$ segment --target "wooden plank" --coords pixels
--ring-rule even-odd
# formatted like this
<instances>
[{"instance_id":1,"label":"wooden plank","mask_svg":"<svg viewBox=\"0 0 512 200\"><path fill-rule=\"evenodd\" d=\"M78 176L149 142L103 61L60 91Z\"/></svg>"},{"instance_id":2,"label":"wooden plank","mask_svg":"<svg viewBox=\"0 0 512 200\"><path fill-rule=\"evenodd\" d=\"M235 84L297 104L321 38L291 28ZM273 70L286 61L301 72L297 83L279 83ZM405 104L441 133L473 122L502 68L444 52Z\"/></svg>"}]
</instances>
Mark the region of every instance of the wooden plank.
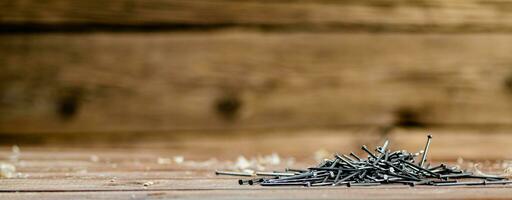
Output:
<instances>
[{"instance_id":1,"label":"wooden plank","mask_svg":"<svg viewBox=\"0 0 512 200\"><path fill-rule=\"evenodd\" d=\"M137 198L150 199L156 198L197 199L207 198L222 199L249 199L253 198L275 199L290 198L313 199L366 199L370 198L393 199L405 197L409 199L503 199L512 195L512 185L497 186L445 187L417 186L413 188L403 185L398 185L360 188L356 187L316 188L292 187L277 188L245 185L241 186L237 184L238 177L215 176L213 172L234 164L227 160L233 160L241 153L251 156L261 155L270 150L279 153L283 162L293 152L299 155L297 161L289 167L300 168L314 164L312 146L327 148L328 152L337 147L346 152L349 147L353 149L365 140L372 143L367 145L380 144L385 137L391 139L390 148L394 150L404 148L410 151L417 151L424 145L425 137L424 129L394 129L384 135L366 132L361 134L354 130L339 133L331 131L314 130L290 133L244 134L225 135L193 133L179 136L159 134L160 138L151 137L154 141L143 139L138 145L119 147L94 147L86 143L79 145L49 143L45 145L28 146L20 145L18 150L13 152L10 146L0 146L0 162L13 164L22 175L16 178L0 178L0 199L100 199ZM434 136L428 161L443 161L453 160L461 155L470 155L460 167L467 170L469 166L464 163L478 163L474 156L481 156L481 166L484 172L502 174L503 168L510 167L511 162L501 159L511 159L510 129L488 129L484 135L481 130L471 128L461 129L432 128L428 131ZM185 163L158 164L156 159L160 157L171 157L178 154L185 155ZM190 164L216 155L220 162L215 162L207 167ZM166 141L169 150L155 145L155 141ZM479 153L475 150L495 148L501 151ZM270 167L266 170L277 170L285 168L284 163ZM229 154L224 153L225 148L234 153ZM176 140L163 140L171 136ZM447 162L450 166L457 163ZM153 184L144 186L148 181ZM297 151L288 151L292 147ZM111 164L118 164L114 169ZM500 167L494 167L498 163ZM362 156L361 152L355 151Z\"/></svg>"},{"instance_id":2,"label":"wooden plank","mask_svg":"<svg viewBox=\"0 0 512 200\"><path fill-rule=\"evenodd\" d=\"M0 132L82 132L188 130L223 130L278 128L330 127L354 125L512 125L512 97L510 57L512 37L506 34L452 34L448 35L430 34L398 34L278 33L266 34L247 32L224 32L208 34L155 33L151 34L88 34L0 35L0 64L2 71L0 78Z\"/></svg>"},{"instance_id":3,"label":"wooden plank","mask_svg":"<svg viewBox=\"0 0 512 200\"><path fill-rule=\"evenodd\" d=\"M219 177L214 174L214 170L193 170L173 169L159 170L150 169L154 171L111 171L105 170L98 172L91 171L83 172L20 172L21 174L29 179L76 179L99 180L113 180L121 179L126 181L131 180L147 180L147 181L164 179L185 180L208 180L212 179L221 180L225 179L231 181L231 183L235 183L240 178L234 177Z\"/></svg>"},{"instance_id":4,"label":"wooden plank","mask_svg":"<svg viewBox=\"0 0 512 200\"><path fill-rule=\"evenodd\" d=\"M292 131L277 130L273 131L248 131L232 133L226 132L213 134L208 132L178 132L166 133L158 132L154 133L146 132L133 135L122 133L115 133L51 134L14 134L13 139L17 143L4 143L3 145L17 144L21 149L22 153L18 158L24 161L24 167L33 169L51 163L55 160L55 154L59 154L58 159L64 162L52 164L62 167L75 167L74 163L86 163L93 167L95 163L91 163L91 157L98 157L100 163L106 162L131 164L135 161L156 167L158 157L169 158L176 156L184 156L186 160L205 161L215 158L219 161L234 160L239 156L255 157L263 155L269 155L275 152L279 153L283 159L294 157L297 161L312 160L316 151L323 149L328 152L358 150L362 144L374 145L381 142L381 137L372 129L321 130L315 129L314 130ZM37 137L38 135L46 138L38 143L24 143L23 138ZM9 160L12 153L9 147L0 152L0 159ZM84 142L84 137L91 137L95 139L87 139L88 142ZM111 140L107 138L124 138L121 140ZM295 148L300 144L301 148Z\"/></svg>"},{"instance_id":5,"label":"wooden plank","mask_svg":"<svg viewBox=\"0 0 512 200\"><path fill-rule=\"evenodd\" d=\"M137 191L152 190L156 191L161 190L200 190L231 189L241 189L236 179L199 179L195 180L185 179L181 180L171 179L147 179L129 180L117 179L113 182L109 179L98 180L78 178L66 178L64 179L3 179L0 183L0 192L18 191L21 192L32 192L45 191L49 192L54 191L92 191ZM143 185L148 182L153 182L152 186L146 187Z\"/></svg>"},{"instance_id":6,"label":"wooden plank","mask_svg":"<svg viewBox=\"0 0 512 200\"><path fill-rule=\"evenodd\" d=\"M27 25L18 30L23 30L34 25L52 25L56 29L66 30L67 26L58 26L65 24L72 26L81 24L96 28L107 25L126 25L151 27L142 25L152 25L156 28L174 27L179 28L185 28L191 25L221 27L230 26L251 27L260 27L274 29L298 28L308 30L330 30L334 29L347 30L390 31L504 31L512 31L512 15L510 11L512 1L507 0L493 1L463 0L438 0L432 1L414 0L402 1L383 0L345 1L312 1L308 0L276 1L254 0L249 1L219 0L202 1L198 0L173 0L137 1L122 0L112 1L82 1L76 0L63 2L58 0L44 1L31 0L23 1L10 0L0 2L0 22L6 25ZM3 26L4 30L9 30L8 26ZM41 29L45 26L35 26Z\"/></svg>"},{"instance_id":7,"label":"wooden plank","mask_svg":"<svg viewBox=\"0 0 512 200\"><path fill-rule=\"evenodd\" d=\"M0 183L0 193L7 192L64 192L68 191L73 192L90 192L113 191L167 191L190 190L258 190L271 191L275 189L271 187L255 186L246 185L240 186L236 179L213 179L193 180L185 179L181 180L169 179L151 179L127 180L117 179L113 182L107 179L103 180L77 179L3 179ZM500 185L482 186L468 187L470 188L511 189L512 185ZM381 186L373 189L399 189L410 188L410 186L404 185L390 185L388 186ZM417 186L420 188L432 190L432 186ZM146 187L143 184L151 181L153 184ZM304 189L304 187L288 187L296 190L300 189ZM340 188L347 189L346 185Z\"/></svg>"},{"instance_id":8,"label":"wooden plank","mask_svg":"<svg viewBox=\"0 0 512 200\"><path fill-rule=\"evenodd\" d=\"M272 191L277 188L254 186L238 186L237 181L238 177L212 176L214 170L210 170L209 173L193 171L194 167L189 167L189 170L169 170L161 172L156 171L150 168L136 172L126 172L112 173L108 171L94 172L66 173L68 172L54 173L56 176L31 176L35 173L21 173L26 176L22 178L1 179L0 184L0 193L13 192L19 192L23 193L32 192L98 192L107 191L111 192L122 191L128 192L147 191L195 191L206 190L210 191L219 190L230 190L234 191L249 190L255 190ZM377 187L371 189L392 190L404 188L408 188L410 186L396 185ZM512 184L507 186L495 186L469 187L473 189L478 188L485 188L490 190L504 188L511 188ZM420 186L415 189L424 189L431 190L432 186L422 187ZM45 168L56 168L50 162ZM303 187L290 187L290 189L300 190ZM147 187L143 184L149 182L153 183ZM323 188L327 190L334 188ZM54 155L58 156L58 152ZM135 162L131 164L137 165ZM160 177L155 175L161 175Z\"/></svg>"},{"instance_id":9,"label":"wooden plank","mask_svg":"<svg viewBox=\"0 0 512 200\"><path fill-rule=\"evenodd\" d=\"M304 163L310 165L315 163L315 156L321 149L328 157L335 152L347 154L352 151L364 156L364 152L360 149L362 145L374 147L383 143L385 139L389 139L391 150L407 150L411 152L418 152L424 148L427 133L434 136L428 160L437 162L446 161L455 161L460 157L466 160L484 161L489 160L512 160L512 129L476 129L472 128L462 129L430 128L428 129L395 129L386 134L379 134L374 132L313 130L288 132L277 131L264 133L253 132L252 134L201 134L187 133L188 138L174 139L164 134L154 135L148 134L138 137L138 143L114 143L107 141L96 141L96 143L104 142L104 145L68 142L68 137L59 139L59 135L47 135L49 142L44 146L36 147L20 142L21 153L15 157L19 160L18 170L26 173L37 172L58 172L71 173L78 172L85 168L89 172L132 172L150 169L158 171L173 170L185 170L191 166L195 166L197 171L212 170L224 166L222 162L231 161L236 161L237 157L242 155L248 158L255 158L276 153L280 156L283 165L291 158L298 164ZM176 156L183 156L186 162L181 165L158 164L158 158L168 158L172 160ZM2 148L0 152L0 162L10 162L13 154L9 148ZM123 137L121 133L109 137ZM501 149L490 153L489 149Z\"/></svg>"},{"instance_id":10,"label":"wooden plank","mask_svg":"<svg viewBox=\"0 0 512 200\"><path fill-rule=\"evenodd\" d=\"M475 199L505 199L512 195L512 190L508 188L469 188L452 187L448 188L398 188L394 189L354 188L345 188L327 189L321 188L306 188L292 189L286 188L267 190L255 190L250 188L243 190L205 190L161 191L148 191L112 192L54 192L42 193L38 192L32 193L0 193L1 198L16 200L33 199L47 200L64 199L75 199L79 200L86 199L184 199Z\"/></svg>"}]
</instances>

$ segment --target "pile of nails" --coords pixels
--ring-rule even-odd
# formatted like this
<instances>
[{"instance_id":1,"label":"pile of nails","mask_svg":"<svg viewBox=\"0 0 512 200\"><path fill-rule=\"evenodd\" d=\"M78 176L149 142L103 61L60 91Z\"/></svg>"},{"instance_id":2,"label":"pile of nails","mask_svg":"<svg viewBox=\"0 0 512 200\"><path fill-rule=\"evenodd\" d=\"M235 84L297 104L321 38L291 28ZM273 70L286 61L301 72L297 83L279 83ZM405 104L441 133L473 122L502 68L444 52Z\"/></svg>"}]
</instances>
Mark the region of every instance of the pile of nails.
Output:
<instances>
[{"instance_id":1,"label":"pile of nails","mask_svg":"<svg viewBox=\"0 0 512 200\"><path fill-rule=\"evenodd\" d=\"M489 176L477 175L443 164L436 166L431 166L425 163L432 137L429 135L423 152L415 153L409 153L403 150L393 152L388 149L389 141L385 141L383 145L376 148L374 152L370 151L364 144L362 148L368 155L367 159L363 159L352 152L348 156L343 154L335 154L333 160L326 160L317 166L306 169L287 169L282 172L257 172L256 174L240 172L216 171L216 175L247 176L257 176L266 178L256 178L244 180L238 180L240 185L246 184L251 185L258 184L262 186L304 186L308 187L323 186L373 186L389 184L402 184L411 186L422 185L440 186L477 185L503 185L512 183L512 182L503 177L497 176ZM422 155L420 159L418 155ZM415 158L419 158L417 162Z\"/></svg>"}]
</instances>

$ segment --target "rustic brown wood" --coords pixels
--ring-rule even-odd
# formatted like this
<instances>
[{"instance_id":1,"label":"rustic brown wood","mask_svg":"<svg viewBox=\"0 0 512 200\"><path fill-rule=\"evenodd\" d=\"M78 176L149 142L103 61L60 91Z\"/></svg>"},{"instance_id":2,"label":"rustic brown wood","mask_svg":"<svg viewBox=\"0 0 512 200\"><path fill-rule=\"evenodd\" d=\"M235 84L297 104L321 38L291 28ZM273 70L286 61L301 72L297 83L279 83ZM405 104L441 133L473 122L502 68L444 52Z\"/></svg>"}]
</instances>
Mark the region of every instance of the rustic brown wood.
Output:
<instances>
[{"instance_id":1,"label":"rustic brown wood","mask_svg":"<svg viewBox=\"0 0 512 200\"><path fill-rule=\"evenodd\" d=\"M214 176L214 169L224 169L232 165L237 156L242 153L249 157L266 154L266 147L261 147L262 143L287 144L273 146L272 151L279 153L283 163L273 166L267 166L267 170L277 170L286 167L285 160L291 156L297 157L291 167L305 167L314 164L313 153L304 140L311 141L328 149L340 147L344 152L366 139L370 141L369 137L376 137L377 134L362 134L350 129L344 133L316 130L315 135L308 131L285 134L252 134L242 137L243 134L227 135L230 139L230 154L223 151L226 147L226 139L216 134L191 133L187 136L181 135L175 140L166 140L167 147L146 139L136 145L120 147L94 146L86 143L74 147L67 143L42 145L19 145L19 152L13 152L11 146L4 145L0 146L0 162L14 164L20 174L18 178L0 178L0 199L124 199L128 198L161 199L173 198L186 199L210 198L215 199L231 199L236 198L253 199L257 198L274 199L290 198L311 199L366 199L370 198L385 199L405 198L410 199L506 199L512 194L512 186L497 186L447 187L439 188L419 186L413 188L399 185L364 188L348 188L344 187L328 188L312 188L292 187L278 188L254 186L241 186L237 184L237 177L221 176ZM501 134L507 130L490 130L485 142L477 143L482 140L484 134L475 134L475 129L431 129L434 139L430 155L438 162L449 157L442 155L448 154L455 158L455 153L468 154L482 156L479 161L466 158L464 163L481 162L483 168L490 167L494 170L484 170L489 173L502 173L503 164L511 165L510 161L505 163L499 160L511 159L495 151L485 154L475 154L471 149L487 149L493 145L498 149L510 153L511 134ZM390 149L405 147L415 151L422 148L411 146L417 144L421 147L426 139L423 131L411 129L394 129L386 136L392 139ZM177 155L185 155L185 161L180 164L173 161L169 163L158 163L157 158L171 158ZM206 164L201 163L215 156L217 161ZM289 146L303 146L290 153ZM459 135L464 135L469 138L460 140ZM492 168L496 163L500 164L498 168ZM462 164L461 167L466 168L471 165ZM463 141L466 145L456 145ZM383 141L374 141L375 145ZM456 147L450 148L448 144ZM203 139L198 141L198 136Z\"/></svg>"},{"instance_id":2,"label":"rustic brown wood","mask_svg":"<svg viewBox=\"0 0 512 200\"><path fill-rule=\"evenodd\" d=\"M391 140L390 148L395 149L403 149L413 152L423 150L426 140L426 135L431 133L434 137L428 159L435 161L456 161L459 157L469 160L503 160L512 159L512 129L472 128L422 128L420 129L394 129L384 135L372 129L323 130L319 129L279 131L251 131L217 134L194 132L155 133L147 132L130 137L123 133L45 134L46 139L37 144L23 142L24 136L35 137L40 133L28 134L16 134L18 139L4 144L18 144L24 152L20 157L24 161L24 165L18 169L27 172L39 172L39 167L50 164L68 169L88 165L88 172L95 172L107 169L114 172L121 170L129 170L120 165L137 161L146 164L142 166L131 166L129 171L140 170L147 166L153 169L165 169L166 166L158 165L156 160L160 157L171 157L181 155L188 159L199 161L207 161L214 157L219 161L227 159L235 159L240 155L252 157L271 154L275 152L286 157L292 157L299 161L313 160L315 152L322 150L332 153L337 152L346 153L353 151L360 154L365 154L360 148L362 144L371 147L380 145L387 139ZM100 161L118 162L120 168L90 162L92 156L100 156ZM0 157L8 158L11 154L9 147L0 152ZM53 162L55 153L58 153L60 162ZM121 140L111 140L107 138L125 138ZM88 135L96 139L86 139ZM211 150L213 153L203 153ZM129 160L125 155L130 155Z\"/></svg>"},{"instance_id":3,"label":"rustic brown wood","mask_svg":"<svg viewBox=\"0 0 512 200\"><path fill-rule=\"evenodd\" d=\"M16 200L31 199L51 200L60 199L164 199L285 199L382 199L466 199L483 199L488 200L507 199L511 194L511 188L446 188L435 190L428 188L400 188L383 190L363 188L355 188L347 189L343 188L329 189L322 189L312 188L306 189L302 188L298 189L287 189L257 190L252 189L240 190L204 190L182 191L149 191L145 192L141 191L125 192L62 192L40 193L4 193L0 194L3 198Z\"/></svg>"},{"instance_id":4,"label":"rustic brown wood","mask_svg":"<svg viewBox=\"0 0 512 200\"><path fill-rule=\"evenodd\" d=\"M56 25L66 24L71 25L153 25L157 27L165 27L169 25L183 28L187 25L248 26L260 26L264 28L283 29L292 27L313 30L323 30L337 29L346 30L395 31L512 31L511 1L445 0L426 1L422 0L404 0L400 1L382 0L342 1L312 1L308 0L276 1L253 0L249 1L219 0L208 1L190 0L183 0L131 1L127 0L109 1L81 1L77 0L63 2L58 0L44 1L31 0L27 1L20 1L13 0L0 2L0 22L5 24ZM54 28L67 29L64 26Z\"/></svg>"},{"instance_id":5,"label":"rustic brown wood","mask_svg":"<svg viewBox=\"0 0 512 200\"><path fill-rule=\"evenodd\" d=\"M360 145L375 146L390 138L390 147L416 152L423 148L426 134L433 134L434 138L427 162L448 162L470 170L477 164L492 173L499 174L512 165L512 62L510 56L512 40L512 1L446 0L364 0L358 1L266 0L187 0L45 1L0 1L0 163L15 164L19 176L15 178L0 178L0 199L256 199L370 199L506 199L512 197L512 186L460 187L445 188L394 186L371 188L269 188L237 185L237 177L215 176L213 170L229 168L240 154L251 158L278 152L282 164L267 167L268 170L279 170L290 165L301 168L315 164L315 154L354 151L361 156ZM185 162L179 164L172 161L173 156L184 156ZM21 146L21 153L12 153L11 144ZM161 158L170 159L172 163L158 163ZM20 32L41 32L45 34L17 34Z\"/></svg>"},{"instance_id":6,"label":"rustic brown wood","mask_svg":"<svg viewBox=\"0 0 512 200\"><path fill-rule=\"evenodd\" d=\"M512 121L512 90L509 83L512 78L511 60L509 55L512 36L505 34L405 34L276 33L234 32L217 33L87 34L0 35L0 65L2 69L0 76L0 132L88 132L208 129L212 130L305 127L332 127L350 125L511 125Z\"/></svg>"}]
</instances>

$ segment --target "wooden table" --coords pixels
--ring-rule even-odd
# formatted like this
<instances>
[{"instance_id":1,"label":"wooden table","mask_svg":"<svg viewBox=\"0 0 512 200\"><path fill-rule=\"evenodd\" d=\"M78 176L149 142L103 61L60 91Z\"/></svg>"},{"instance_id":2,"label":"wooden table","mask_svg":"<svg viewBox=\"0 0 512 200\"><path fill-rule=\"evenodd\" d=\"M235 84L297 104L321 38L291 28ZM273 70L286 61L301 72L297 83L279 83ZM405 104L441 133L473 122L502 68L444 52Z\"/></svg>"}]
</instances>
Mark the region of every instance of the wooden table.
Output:
<instances>
[{"instance_id":1,"label":"wooden table","mask_svg":"<svg viewBox=\"0 0 512 200\"><path fill-rule=\"evenodd\" d=\"M38 144L19 144L20 152L16 154L10 145L3 145L0 151L0 162L14 164L20 174L13 178L0 179L0 199L178 199L202 199L206 198L221 199L366 199L370 198L383 199L504 199L512 197L512 186L431 187L427 186L412 187L399 185L372 187L323 187L315 188L293 187L270 187L238 185L238 177L217 176L213 173L217 169L229 169L234 163L239 155L244 155L248 158L266 155L277 152L281 161L276 165L266 165L266 170L282 169L287 166L298 167L306 167L315 163L314 153L323 147L328 151L339 148L341 152L353 150L366 141L368 145L375 145L381 141L364 134L335 133L316 131L316 134L295 133L291 134L247 134L225 135L191 134L178 136L162 134L153 138L147 135L138 141L128 138L113 140L78 138L63 136L54 137L46 136L45 142ZM432 148L433 158L440 157L444 160L454 161L451 156L441 157L447 153L440 152L440 148L444 148L441 139L449 136L443 135L434 139ZM416 141L412 139L409 143L421 145L423 138L422 134L408 131L408 138L421 138ZM404 146L398 136L391 134L391 148L395 149L399 146ZM460 147L462 153L469 151L464 147ZM179 163L181 155L185 161Z\"/></svg>"}]
</instances>

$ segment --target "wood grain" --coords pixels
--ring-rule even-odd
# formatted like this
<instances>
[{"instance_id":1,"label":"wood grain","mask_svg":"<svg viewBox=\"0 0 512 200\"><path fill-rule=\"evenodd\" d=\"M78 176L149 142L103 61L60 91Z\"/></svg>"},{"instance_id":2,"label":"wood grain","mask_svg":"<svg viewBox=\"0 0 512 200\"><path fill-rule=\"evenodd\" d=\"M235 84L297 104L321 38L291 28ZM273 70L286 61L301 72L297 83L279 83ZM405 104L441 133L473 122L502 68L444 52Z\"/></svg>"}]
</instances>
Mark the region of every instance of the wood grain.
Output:
<instances>
[{"instance_id":1,"label":"wood grain","mask_svg":"<svg viewBox=\"0 0 512 200\"><path fill-rule=\"evenodd\" d=\"M321 188L297 189L286 188L267 190L255 190L251 188L240 190L195 190L189 191L185 190L175 191L139 191L117 192L58 192L36 193L1 193L0 197L16 200L33 199L47 200L64 199L75 199L79 200L86 199L97 199L101 200L106 199L213 199L262 199L339 199L447 199L471 199L475 200L480 199L490 200L507 199L511 194L511 188L444 188L440 189L426 188L405 188L385 188L381 189L357 188L352 188L348 189L344 188L326 189Z\"/></svg>"},{"instance_id":2,"label":"wood grain","mask_svg":"<svg viewBox=\"0 0 512 200\"><path fill-rule=\"evenodd\" d=\"M353 151L364 157L359 145L374 146L391 139L390 149L422 150L426 134L433 134L434 138L427 162L456 164L470 170L479 165L487 172L501 174L512 158L512 60L509 55L512 50L512 0L444 0L363 0L359 1L305 0L164 0L64 1L8 0L0 2L0 156L0 162L14 164L20 177L0 180L0 199L286 199L370 199L506 199L512 196L511 186L461 187L444 188L393 186L370 188L270 188L237 185L237 178L214 176L214 169L229 169L240 155L255 157L276 153L280 155L281 163L266 169L279 170L290 166L300 168L315 165L315 154ZM175 156L184 156L185 162L158 163L161 158L171 159ZM10 147L15 144L21 147L21 153L14 153ZM143 187L150 180L152 185Z\"/></svg>"},{"instance_id":3,"label":"wood grain","mask_svg":"<svg viewBox=\"0 0 512 200\"><path fill-rule=\"evenodd\" d=\"M316 152L321 151L327 152L327 156L336 152L347 154L352 151L361 155L366 155L361 149L362 144L371 147L380 146L386 139L390 139L390 149L395 150L406 150L410 152L417 152L424 149L427 134L433 134L433 140L429 155L429 161L456 161L459 157L469 161L502 160L512 160L512 129L506 128L470 128L424 128L410 129L396 128L382 134L378 129L366 129L358 128L338 130L309 129L301 130L274 130L212 133L206 132L144 132L135 134L123 133L87 133L77 134L61 133L45 134L35 133L13 134L17 140L2 140L1 145L19 145L24 153L19 158L24 164L17 169L26 172L41 172L41 167L48 166L66 170L69 174L82 166L86 166L89 172L99 172L107 170L111 172L131 172L144 169L148 167L155 170L181 170L187 167L175 168L168 168L164 165L157 165L158 157L170 158L174 156L183 156L188 160L207 161L215 157L218 161L235 160L240 155L255 157L277 153L285 160L292 157L299 162L307 162L314 165ZM0 158L8 159L11 155L10 148L0 150ZM24 138L43 138L37 143L27 142ZM100 163L90 162L92 156L99 156ZM118 163L115 168L102 162ZM60 162L54 162L57 153ZM215 168L206 166L203 169L211 170ZM132 165L136 161L145 165ZM47 172L60 172L58 171L43 171ZM7 136L2 134L2 139Z\"/></svg>"},{"instance_id":4,"label":"wood grain","mask_svg":"<svg viewBox=\"0 0 512 200\"><path fill-rule=\"evenodd\" d=\"M243 185L238 185L236 177L214 175L215 169L228 169L233 166L238 155L243 154L249 158L266 155L269 150L279 154L281 162L277 165L265 165L267 171L280 170L286 167L304 168L315 164L313 148L337 149L341 152L354 151L361 156L365 155L354 147L364 143L373 146L381 143L384 138L391 138L390 149L395 150L404 148L408 150L416 151L425 143L425 133L420 129L394 129L382 138L375 138L376 134L362 134L354 130L339 133L319 130L295 133L243 134L226 135L194 133L187 136L180 134L175 140L164 140L162 134L158 134L161 138L153 140L141 139L139 144L119 146L93 146L87 143L73 145L64 141L46 145L19 145L19 150L13 152L11 146L0 145L0 163L9 163L17 167L18 177L0 179L0 199L7 199L139 199L165 199L169 198L186 199L210 198L217 199L250 199L254 198L277 199L335 199L366 199L371 198L390 199L507 199L512 193L512 185L499 186L444 187L392 185L373 187L330 187L316 188L288 187L280 188ZM483 172L501 174L504 168L509 167L512 163L506 160L511 158L511 134L505 130L491 130L486 134L480 134L473 129L430 129L434 137L428 162L441 162L471 170L474 163L480 163ZM474 149L484 150L494 147L499 150L474 155ZM178 163L171 159L177 155L184 155L184 162ZM464 163L454 163L456 156L464 156ZM171 158L170 163L159 163L157 158ZM289 157L295 157L295 162L287 163ZM215 156L217 161L203 163ZM227 152L227 142L231 145ZM167 145L160 145L163 140ZM460 139L461 134L467 137ZM290 147L295 147L293 152Z\"/></svg>"},{"instance_id":5,"label":"wood grain","mask_svg":"<svg viewBox=\"0 0 512 200\"><path fill-rule=\"evenodd\" d=\"M401 31L425 32L440 31L456 32L473 31L512 31L511 1L445 0L426 1L422 0L394 1L386 0L340 1L314 1L308 0L276 1L254 0L247 1L225 0L177 0L133 1L127 0L105 1L62 1L56 0L46 1L28 0L22 1L10 0L0 2L0 22L6 25L21 25L18 30L25 30L31 26L42 29L46 25L58 30L65 30L73 26L87 25L92 29L113 25L119 28L123 26L139 26L143 29L160 28L195 28L192 26L214 27L258 27L268 30L296 29L317 31L324 30ZM9 26L3 26L4 30L9 30Z\"/></svg>"},{"instance_id":6,"label":"wood grain","mask_svg":"<svg viewBox=\"0 0 512 200\"><path fill-rule=\"evenodd\" d=\"M510 56L512 37L506 34L405 34L271 33L236 32L200 33L107 34L86 34L4 35L0 37L0 64L2 71L0 78L0 132L68 132L174 130L224 130L273 128L332 127L350 125L508 125L512 124L512 90L509 83L512 78L512 72Z\"/></svg>"}]
</instances>

